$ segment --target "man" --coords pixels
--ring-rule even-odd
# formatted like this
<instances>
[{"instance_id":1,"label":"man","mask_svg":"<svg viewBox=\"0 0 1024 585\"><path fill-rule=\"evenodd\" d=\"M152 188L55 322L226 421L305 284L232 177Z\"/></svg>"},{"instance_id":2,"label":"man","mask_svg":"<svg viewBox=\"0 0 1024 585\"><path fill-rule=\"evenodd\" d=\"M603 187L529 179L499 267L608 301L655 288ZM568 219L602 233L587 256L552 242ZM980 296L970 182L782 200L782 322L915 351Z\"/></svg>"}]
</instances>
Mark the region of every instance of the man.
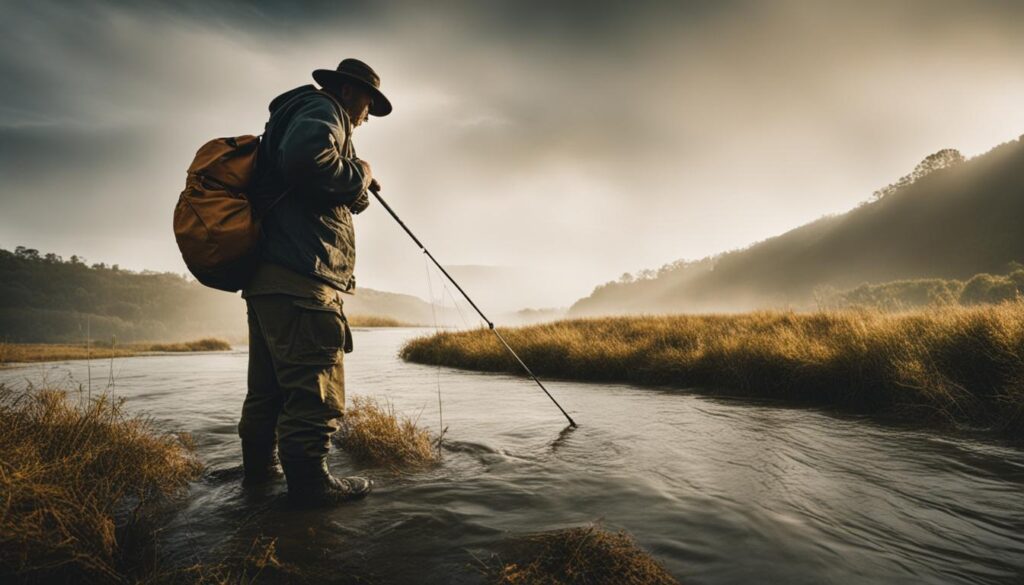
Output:
<instances>
[{"instance_id":1,"label":"man","mask_svg":"<svg viewBox=\"0 0 1024 585\"><path fill-rule=\"evenodd\" d=\"M372 116L386 116L392 105L379 89L381 79L367 64L355 59L344 59L335 70L315 70L312 75L322 89L307 84L274 98L257 157L257 174L251 196L262 217L261 261L250 283L241 292L247 303L250 344L247 393L238 430L243 443L244 485L257 485L279 476L275 446L280 456L291 501L305 505L329 505L364 496L371 490L371 481L360 477L337 478L328 471L327 460L331 435L337 431L344 408L343 352L351 351L350 331L344 318L340 294L354 291L355 244L352 217L369 206L367 191L380 189L369 164L357 157L352 144L352 131Z\"/></svg>"}]
</instances>

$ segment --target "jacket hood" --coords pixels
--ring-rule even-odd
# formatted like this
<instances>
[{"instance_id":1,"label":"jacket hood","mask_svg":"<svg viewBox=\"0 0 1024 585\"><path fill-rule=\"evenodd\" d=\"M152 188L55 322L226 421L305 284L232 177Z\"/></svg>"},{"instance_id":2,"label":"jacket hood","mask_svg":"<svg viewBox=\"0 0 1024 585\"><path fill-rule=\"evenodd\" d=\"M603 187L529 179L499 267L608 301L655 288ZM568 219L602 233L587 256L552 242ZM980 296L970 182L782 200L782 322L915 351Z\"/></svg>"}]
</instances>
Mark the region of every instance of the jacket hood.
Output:
<instances>
[{"instance_id":1,"label":"jacket hood","mask_svg":"<svg viewBox=\"0 0 1024 585\"><path fill-rule=\"evenodd\" d=\"M313 84L308 84L288 91L278 96L271 101L269 107L270 112L272 113L279 108L296 97L307 94L319 92Z\"/></svg>"}]
</instances>

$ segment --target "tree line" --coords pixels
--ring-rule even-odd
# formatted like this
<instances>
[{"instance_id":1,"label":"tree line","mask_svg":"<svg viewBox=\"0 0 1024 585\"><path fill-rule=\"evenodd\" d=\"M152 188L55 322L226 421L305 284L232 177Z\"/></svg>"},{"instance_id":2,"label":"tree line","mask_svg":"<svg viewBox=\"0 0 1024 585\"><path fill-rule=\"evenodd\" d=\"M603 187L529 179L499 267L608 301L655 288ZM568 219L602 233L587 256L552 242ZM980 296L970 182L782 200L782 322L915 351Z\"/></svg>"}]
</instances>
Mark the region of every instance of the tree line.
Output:
<instances>
[{"instance_id":1,"label":"tree line","mask_svg":"<svg viewBox=\"0 0 1024 585\"><path fill-rule=\"evenodd\" d=\"M12 251L0 248L0 342L81 342L87 339L108 341L112 338L122 341L176 341L205 336L237 338L245 335L244 305L237 297L206 288L185 276L176 273L147 271L137 272L102 263L88 264L84 258L75 255L66 260L55 253L42 253L36 249L19 246Z\"/></svg>"}]
</instances>

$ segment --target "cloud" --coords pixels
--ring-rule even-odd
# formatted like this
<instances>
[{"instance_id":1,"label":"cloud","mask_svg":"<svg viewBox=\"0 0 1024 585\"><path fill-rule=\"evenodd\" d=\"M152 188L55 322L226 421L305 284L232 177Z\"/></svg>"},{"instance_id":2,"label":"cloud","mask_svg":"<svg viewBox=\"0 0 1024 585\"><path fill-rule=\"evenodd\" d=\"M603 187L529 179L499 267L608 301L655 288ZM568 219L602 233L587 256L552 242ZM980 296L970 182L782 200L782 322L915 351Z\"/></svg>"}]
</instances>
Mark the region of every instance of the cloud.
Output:
<instances>
[{"instance_id":1,"label":"cloud","mask_svg":"<svg viewBox=\"0 0 1024 585\"><path fill-rule=\"evenodd\" d=\"M1024 74L1015 57L1024 53L1023 7L1015 2L964 3L942 0L907 2L565 2L231 2L167 1L71 3L8 1L0 28L0 194L0 245L48 248L47 240L13 241L43 233L26 226L47 224L49 232L73 231L96 249L58 251L132 266L117 238L150 243L136 268L181 268L166 222L189 159L203 140L220 135L259 133L274 95L310 81L309 72L355 55L377 67L396 113L360 129L355 141L407 218L450 262L566 267L566 282L551 287L566 303L601 280L682 257L697 257L749 243L827 213L850 207L933 151L949 146L975 153L1024 131ZM360 281L365 285L411 291L422 269L382 214L360 216ZM54 207L74 211L75 221L47 218Z\"/></svg>"}]
</instances>

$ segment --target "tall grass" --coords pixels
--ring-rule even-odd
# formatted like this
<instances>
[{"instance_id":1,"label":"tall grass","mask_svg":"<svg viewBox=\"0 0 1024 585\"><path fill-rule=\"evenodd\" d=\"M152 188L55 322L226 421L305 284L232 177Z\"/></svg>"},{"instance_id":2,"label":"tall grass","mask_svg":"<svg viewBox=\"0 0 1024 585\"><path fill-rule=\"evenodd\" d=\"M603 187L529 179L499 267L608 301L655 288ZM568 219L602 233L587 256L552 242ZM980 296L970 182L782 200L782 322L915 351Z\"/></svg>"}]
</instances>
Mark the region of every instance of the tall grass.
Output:
<instances>
[{"instance_id":1,"label":"tall grass","mask_svg":"<svg viewBox=\"0 0 1024 585\"><path fill-rule=\"evenodd\" d=\"M0 385L0 582L47 582L104 583L126 582L145 569L153 521L161 505L182 492L201 470L188 437L157 432L147 419L125 415L121 402L104 395L91 400L72 400L66 392L51 390L16 391Z\"/></svg>"},{"instance_id":2,"label":"tall grass","mask_svg":"<svg viewBox=\"0 0 1024 585\"><path fill-rule=\"evenodd\" d=\"M569 320L502 331L512 346L539 375L589 381L609 381L687 387L824 404L862 412L888 411L910 417L991 426L1018 437L1024 435L1024 303L1012 302L974 307L947 307L921 312L894 314L871 310L845 310L800 314L792 312L767 311L733 315L683 315ZM410 361L488 371L522 373L489 331L483 329L464 332L445 332L407 342L400 355Z\"/></svg>"}]
</instances>

